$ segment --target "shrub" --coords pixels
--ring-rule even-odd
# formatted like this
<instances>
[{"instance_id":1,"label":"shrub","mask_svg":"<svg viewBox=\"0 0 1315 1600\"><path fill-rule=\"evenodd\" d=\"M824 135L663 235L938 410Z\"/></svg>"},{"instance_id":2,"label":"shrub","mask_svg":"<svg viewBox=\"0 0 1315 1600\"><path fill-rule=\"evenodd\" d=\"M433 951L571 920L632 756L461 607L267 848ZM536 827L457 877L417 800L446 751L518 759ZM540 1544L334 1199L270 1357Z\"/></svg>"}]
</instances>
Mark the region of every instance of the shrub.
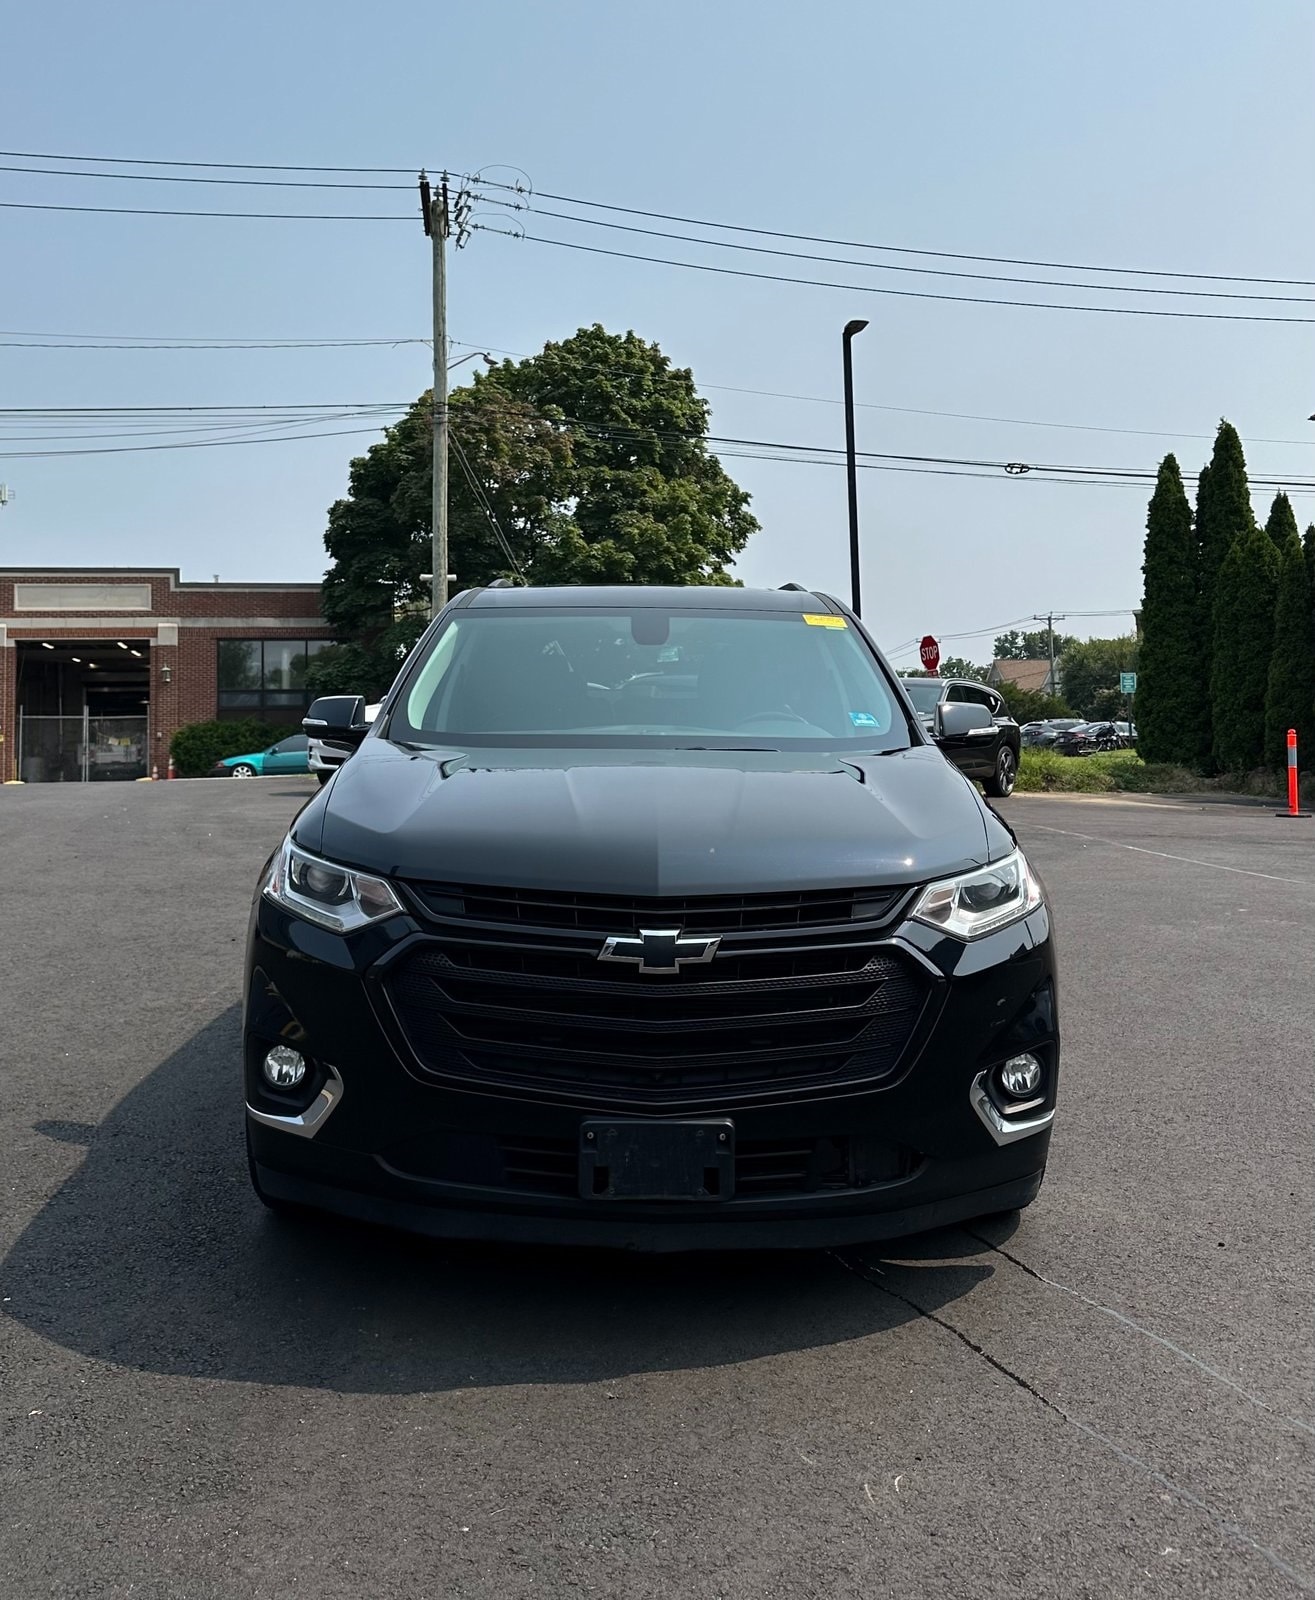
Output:
<instances>
[{"instance_id":1,"label":"shrub","mask_svg":"<svg viewBox=\"0 0 1315 1600\"><path fill-rule=\"evenodd\" d=\"M1066 757L1045 749L1024 749L1021 754L1017 786L1020 792L1050 792L1091 793L1112 792L1116 785L1107 767L1096 757Z\"/></svg>"},{"instance_id":2,"label":"shrub","mask_svg":"<svg viewBox=\"0 0 1315 1600\"><path fill-rule=\"evenodd\" d=\"M301 730L299 726L276 726L254 718L240 721L215 721L188 725L178 730L169 744L179 777L207 776L217 761L230 756L268 749L272 744Z\"/></svg>"}]
</instances>

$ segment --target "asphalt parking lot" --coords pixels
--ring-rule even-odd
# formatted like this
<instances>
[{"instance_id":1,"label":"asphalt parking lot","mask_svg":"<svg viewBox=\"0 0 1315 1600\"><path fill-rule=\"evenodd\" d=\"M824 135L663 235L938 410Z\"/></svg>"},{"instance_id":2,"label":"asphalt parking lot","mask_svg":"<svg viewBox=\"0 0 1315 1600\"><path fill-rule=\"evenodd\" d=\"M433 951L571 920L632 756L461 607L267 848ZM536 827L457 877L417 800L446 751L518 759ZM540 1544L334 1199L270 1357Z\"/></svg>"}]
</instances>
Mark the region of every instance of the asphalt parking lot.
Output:
<instances>
[{"instance_id":1,"label":"asphalt parking lot","mask_svg":"<svg viewBox=\"0 0 1315 1600\"><path fill-rule=\"evenodd\" d=\"M1066 1054L1050 1174L1039 1201L1020 1218L839 1254L679 1260L454 1249L328 1223L274 1221L247 1190L236 1058L241 947L254 872L312 786L300 780L3 789L0 802L0 1594L150 1600L572 1596L710 1600L1136 1596L1286 1597L1314 1593L1311 1267L1315 822L1278 821L1265 810L1017 797L1002 808L1047 879L1061 932Z\"/></svg>"}]
</instances>

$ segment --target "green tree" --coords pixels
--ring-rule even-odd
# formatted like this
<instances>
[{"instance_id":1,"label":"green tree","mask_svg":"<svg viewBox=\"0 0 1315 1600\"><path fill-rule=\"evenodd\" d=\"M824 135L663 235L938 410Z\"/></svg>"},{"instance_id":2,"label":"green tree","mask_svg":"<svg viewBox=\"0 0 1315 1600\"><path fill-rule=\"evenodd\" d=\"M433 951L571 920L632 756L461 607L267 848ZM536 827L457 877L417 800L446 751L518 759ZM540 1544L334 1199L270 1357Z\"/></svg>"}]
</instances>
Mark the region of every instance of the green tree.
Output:
<instances>
[{"instance_id":1,"label":"green tree","mask_svg":"<svg viewBox=\"0 0 1315 1600\"><path fill-rule=\"evenodd\" d=\"M1299 751L1312 752L1311 738L1315 721L1315 614L1310 577L1294 520L1285 544L1280 548L1277 596L1274 612L1274 638L1269 670L1265 711L1265 751L1268 762L1278 768L1286 764L1286 736L1289 728L1297 729Z\"/></svg>"},{"instance_id":2,"label":"green tree","mask_svg":"<svg viewBox=\"0 0 1315 1600\"><path fill-rule=\"evenodd\" d=\"M1141 616L1141 649L1136 705L1139 749L1147 761L1191 765L1198 760L1208 729L1209 705L1204 691L1197 580L1197 555L1191 512L1176 459L1171 453L1162 461L1148 510L1144 558L1144 600Z\"/></svg>"},{"instance_id":3,"label":"green tree","mask_svg":"<svg viewBox=\"0 0 1315 1600\"><path fill-rule=\"evenodd\" d=\"M1199 475L1196 511L1199 606L1198 628L1201 641L1203 684L1213 683L1213 661L1215 605L1221 569L1234 543L1255 527L1242 444L1235 428L1225 420L1220 421L1210 462ZM1208 764L1216 741L1213 731L1202 724L1198 760Z\"/></svg>"},{"instance_id":4,"label":"green tree","mask_svg":"<svg viewBox=\"0 0 1315 1600\"><path fill-rule=\"evenodd\" d=\"M1287 549L1290 540L1296 540L1300 545L1300 534L1295 514L1288 496L1281 490L1275 496L1264 528L1281 554Z\"/></svg>"},{"instance_id":5,"label":"green tree","mask_svg":"<svg viewBox=\"0 0 1315 1600\"><path fill-rule=\"evenodd\" d=\"M708 411L688 369L675 368L659 348L630 333L616 336L595 325L521 362L503 362L450 395L449 565L460 588L518 575L531 584L732 583L729 567L758 526L741 491L707 447ZM324 583L324 609L342 644L317 655L307 678L316 691L384 692L428 618L430 555L431 396L426 393L381 442L351 464L348 497L331 507L325 543L332 562Z\"/></svg>"},{"instance_id":6,"label":"green tree","mask_svg":"<svg viewBox=\"0 0 1315 1600\"><path fill-rule=\"evenodd\" d=\"M981 682L985 682L989 668L974 664L966 658L954 657L944 657L940 663L938 675L945 678L958 678Z\"/></svg>"},{"instance_id":7,"label":"green tree","mask_svg":"<svg viewBox=\"0 0 1315 1600\"><path fill-rule=\"evenodd\" d=\"M1280 556L1270 537L1255 524L1232 544L1218 575L1210 687L1214 739L1212 758L1217 769L1224 772L1247 772L1261 766L1265 758L1266 699L1274 641L1275 611Z\"/></svg>"},{"instance_id":8,"label":"green tree","mask_svg":"<svg viewBox=\"0 0 1315 1600\"><path fill-rule=\"evenodd\" d=\"M1014 630L997 637L994 642L994 660L1033 660L1048 659L1050 652L1049 631L1044 630L1021 632ZM1054 651L1057 660L1075 640L1056 632L1054 639Z\"/></svg>"},{"instance_id":9,"label":"green tree","mask_svg":"<svg viewBox=\"0 0 1315 1600\"><path fill-rule=\"evenodd\" d=\"M1138 670L1139 640L1132 635L1110 639L1093 639L1071 643L1060 662L1060 679L1063 696L1076 714L1093 718L1111 715L1111 708L1121 707L1124 702L1119 695L1119 680L1121 672Z\"/></svg>"},{"instance_id":10,"label":"green tree","mask_svg":"<svg viewBox=\"0 0 1315 1600\"><path fill-rule=\"evenodd\" d=\"M1315 523L1311 523L1308 527L1303 537L1303 550L1312 592L1315 596Z\"/></svg>"},{"instance_id":11,"label":"green tree","mask_svg":"<svg viewBox=\"0 0 1315 1600\"><path fill-rule=\"evenodd\" d=\"M1073 714L1065 698L1046 694L1040 691L1022 689L1006 681L1002 681L997 688L1011 716L1020 726L1028 722L1056 718L1069 717Z\"/></svg>"}]
</instances>

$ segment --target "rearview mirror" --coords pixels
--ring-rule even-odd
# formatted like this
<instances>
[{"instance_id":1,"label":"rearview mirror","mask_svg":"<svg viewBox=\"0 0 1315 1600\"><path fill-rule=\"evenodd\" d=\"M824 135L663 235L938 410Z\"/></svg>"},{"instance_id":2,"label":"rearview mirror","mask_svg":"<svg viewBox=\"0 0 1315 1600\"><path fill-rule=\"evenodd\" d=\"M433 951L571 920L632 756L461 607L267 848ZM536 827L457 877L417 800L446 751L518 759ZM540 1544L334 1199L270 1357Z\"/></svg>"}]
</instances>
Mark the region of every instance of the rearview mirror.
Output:
<instances>
[{"instance_id":1,"label":"rearview mirror","mask_svg":"<svg viewBox=\"0 0 1315 1600\"><path fill-rule=\"evenodd\" d=\"M984 705L968 702L941 702L936 709L934 738L939 742L953 742L981 735L994 730L995 723L989 711Z\"/></svg>"},{"instance_id":2,"label":"rearview mirror","mask_svg":"<svg viewBox=\"0 0 1315 1600\"><path fill-rule=\"evenodd\" d=\"M320 698L313 702L302 721L302 729L309 737L354 748L358 746L369 732L370 725L365 718L365 702L362 696L343 695Z\"/></svg>"}]
</instances>

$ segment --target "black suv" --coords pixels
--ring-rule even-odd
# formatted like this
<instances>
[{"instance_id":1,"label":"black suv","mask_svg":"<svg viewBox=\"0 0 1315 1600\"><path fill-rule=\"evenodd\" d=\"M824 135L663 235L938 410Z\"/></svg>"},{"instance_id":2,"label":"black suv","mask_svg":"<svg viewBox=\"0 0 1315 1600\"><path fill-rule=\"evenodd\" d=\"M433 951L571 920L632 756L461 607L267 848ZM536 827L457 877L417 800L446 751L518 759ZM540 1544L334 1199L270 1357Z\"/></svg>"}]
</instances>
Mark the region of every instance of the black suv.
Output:
<instances>
[{"instance_id":1,"label":"black suv","mask_svg":"<svg viewBox=\"0 0 1315 1600\"><path fill-rule=\"evenodd\" d=\"M1042 889L1010 831L940 752L858 619L824 594L713 588L481 589L453 599L420 640L371 726L356 698L317 701L305 731L359 747L301 813L260 876L250 924L243 1032L247 1139L253 1185L271 1207L307 1205L445 1236L668 1249L833 1244L904 1233L1029 1204L1041 1184L1054 1112L1059 1053L1051 921ZM985 706L947 702L935 711L935 736L948 749L990 725Z\"/></svg>"},{"instance_id":2,"label":"black suv","mask_svg":"<svg viewBox=\"0 0 1315 1600\"><path fill-rule=\"evenodd\" d=\"M934 731L935 716L942 705L963 703L983 706L990 714L991 724L978 728L946 750L949 756L965 775L981 783L987 795L996 798L1005 798L1012 794L1017 780L1022 733L997 691L973 680L930 678L902 678L901 682L928 731Z\"/></svg>"}]
</instances>

